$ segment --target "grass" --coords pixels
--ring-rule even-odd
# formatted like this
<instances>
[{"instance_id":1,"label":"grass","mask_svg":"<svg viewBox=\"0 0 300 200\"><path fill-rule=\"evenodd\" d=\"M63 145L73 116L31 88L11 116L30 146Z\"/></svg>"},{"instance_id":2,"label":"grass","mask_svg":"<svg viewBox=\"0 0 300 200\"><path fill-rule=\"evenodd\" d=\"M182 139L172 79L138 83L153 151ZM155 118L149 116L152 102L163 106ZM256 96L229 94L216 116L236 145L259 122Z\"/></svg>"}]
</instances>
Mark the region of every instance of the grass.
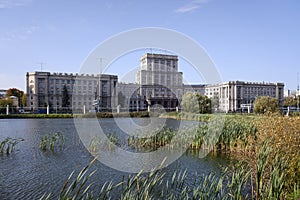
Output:
<instances>
[{"instance_id":1,"label":"grass","mask_svg":"<svg viewBox=\"0 0 300 200\"><path fill-rule=\"evenodd\" d=\"M198 121L207 122L211 120L211 114L197 114L185 112L167 112L162 114L158 117L165 118L171 118L179 120L191 120Z\"/></svg>"},{"instance_id":2,"label":"grass","mask_svg":"<svg viewBox=\"0 0 300 200\"><path fill-rule=\"evenodd\" d=\"M0 119L23 118L96 118L94 117L100 118L104 118L123 117L142 118L145 117L157 117L160 115L159 114L152 112L142 111L140 112L116 113L108 112L91 113L81 114L11 114L7 115L3 114L0 114Z\"/></svg>"},{"instance_id":3,"label":"grass","mask_svg":"<svg viewBox=\"0 0 300 200\"><path fill-rule=\"evenodd\" d=\"M269 156L265 158L265 169L267 173L265 179L266 180L273 179L274 183L269 183L268 187L272 188L272 191L282 190L285 196L289 193L293 193L294 188L299 186L300 182L300 117L292 117L270 116L263 116L253 121L258 130L257 134L257 138L249 138L249 150L244 155L244 160L248 162L253 167L259 165L259 163L251 161L256 157L260 157L262 152L259 151L260 148L266 145L265 151L269 152ZM274 170L274 174L268 173ZM275 177L277 178L275 182Z\"/></svg>"},{"instance_id":4,"label":"grass","mask_svg":"<svg viewBox=\"0 0 300 200\"><path fill-rule=\"evenodd\" d=\"M246 148L248 144L247 138L251 136L255 137L257 130L252 121L246 119L242 120L238 120L229 118L225 120L223 128L218 125L219 121L213 121L210 123L216 123L216 127L214 124L203 124L198 127L190 128L186 127L179 131L170 129L171 128L166 129L158 130L153 133L146 134L145 138L133 137L128 138L128 144L137 148L138 149L146 149L155 150L160 147L170 143L173 139L175 135L177 135L176 140L171 143L173 148L179 147L175 145L188 144L189 140L193 143L189 144L189 148L194 149L204 149L208 148L208 145L214 141L208 141L212 138L209 137L216 131L220 131L220 137L217 137L218 141L215 141L212 150L221 150L224 152L235 150L239 148ZM151 135L153 136L148 137L146 135ZM222 130L218 130L218 128L222 128Z\"/></svg>"},{"instance_id":5,"label":"grass","mask_svg":"<svg viewBox=\"0 0 300 200\"><path fill-rule=\"evenodd\" d=\"M92 138L91 139L89 146L89 152L93 154L93 155L97 155L95 154L98 153L99 149L101 146L106 146L107 144L108 150L113 150L114 146L115 144L116 146L117 140L118 138L115 136L116 135L111 133L107 135L108 139L109 139L110 143L106 144L100 137L95 136Z\"/></svg>"},{"instance_id":6,"label":"grass","mask_svg":"<svg viewBox=\"0 0 300 200\"><path fill-rule=\"evenodd\" d=\"M44 151L51 150L49 151L54 151L56 149L56 145L59 145L60 150L61 149L63 148L64 140L64 135L59 132L54 133L56 134L48 134L43 137L40 142L39 148Z\"/></svg>"},{"instance_id":7,"label":"grass","mask_svg":"<svg viewBox=\"0 0 300 200\"><path fill-rule=\"evenodd\" d=\"M11 154L14 150L15 146L20 142L25 140L21 138L13 138L7 137L2 141L0 143L0 155L7 154L7 155Z\"/></svg>"},{"instance_id":8,"label":"grass","mask_svg":"<svg viewBox=\"0 0 300 200\"><path fill-rule=\"evenodd\" d=\"M166 178L164 169L155 169L149 173L140 173L126 177L116 183L110 181L99 187L96 194L88 180L95 172L88 173L93 161L87 166L75 177L73 172L63 185L59 197L61 199L112 199L114 194L118 194L118 199L300 199L300 116L288 117L267 114L259 116L251 115L230 115L226 117L220 136L217 141L207 141L214 132L214 126L202 125L193 129L189 128L178 131L170 129L156 130L151 136L142 138L136 137L131 137L127 140L129 145L139 150L151 151L163 146L174 148L185 143L189 148L198 150L206 148L227 153L240 162L234 164L223 170L221 176L213 173L203 176L194 176L194 184L185 184L187 172L175 172L171 179ZM60 135L52 136L48 134L41 141L40 149L45 150L54 150L61 139ZM176 114L168 113L163 116L167 117L205 121L213 123L211 115ZM14 147L7 148L7 144L14 144L13 140L8 139L1 143L0 153L11 152ZM90 145L90 149L97 151L99 141L95 139L94 143ZM42 196L42 199L53 198L52 194ZM109 141L116 142L117 138L112 135ZM191 145L185 142L192 140Z\"/></svg>"},{"instance_id":9,"label":"grass","mask_svg":"<svg viewBox=\"0 0 300 200\"><path fill-rule=\"evenodd\" d=\"M299 188L300 182L300 117L285 117L278 115L268 115L263 116L231 115L227 117L222 128L220 136L217 141L209 141L215 130L215 126L209 126L209 124L200 125L194 129L188 129L179 131L166 129L157 131L150 137L141 138L135 137L131 137L127 143L139 150L152 151L162 146L166 146L172 142L173 147L169 145L170 148L176 148L190 140L194 141L187 146L192 149L208 149L214 151L220 151L223 153L228 153L234 158L249 164L252 180L252 184L254 188L253 192L255 195L256 199L281 199L292 198L290 194L295 194L295 188ZM172 141L175 138L180 141Z\"/></svg>"},{"instance_id":10,"label":"grass","mask_svg":"<svg viewBox=\"0 0 300 200\"><path fill-rule=\"evenodd\" d=\"M204 176L195 176L194 184L185 185L186 172L175 172L171 180L166 179L164 169L159 169L147 174L141 172L136 175L125 178L118 183L108 182L101 187L98 194L94 194L87 186L81 185L86 179L80 175L82 182L78 181L76 183L79 188L85 187L79 193L83 192L84 196L79 196L85 199L110 199L114 193L119 193L118 199L300 199L300 193L299 189L300 181L300 117L286 117L268 114L259 116L247 115L231 115L227 116L221 131L220 137L215 141L208 141L215 130L217 126L210 126L207 124L203 124L195 128L186 128L180 131L170 129L154 130L155 134L149 132L148 136L141 137L131 137L127 140L129 145L141 151L152 151L163 146L168 146L168 148L175 148L183 144L192 149L206 149L228 153L234 158L241 161L230 166L222 171L222 175L218 176L212 173ZM189 118L195 120L214 122L210 116L196 116L181 114L181 118ZM65 199L73 198L75 192L68 192L63 195ZM98 142L91 146L92 149L97 150ZM115 135L110 141L117 141ZM187 141L192 141L192 143L187 143ZM91 177L86 174L86 178Z\"/></svg>"},{"instance_id":11,"label":"grass","mask_svg":"<svg viewBox=\"0 0 300 200\"><path fill-rule=\"evenodd\" d=\"M256 167L257 173L254 173L249 164L244 162L238 162L229 167L223 169L221 174L210 173L206 175L193 175L194 181L187 183L185 182L188 176L187 171L175 171L172 177L166 178L166 169L157 168L148 173L140 172L134 175L129 175L118 182L114 183L111 181L104 184L98 188L97 193L92 188L92 183L88 184L88 180L96 171L88 172L93 162L94 163L96 158L89 164L80 171L75 178L73 171L64 184L59 195L59 199L119 199L123 200L136 199L167 199L171 200L176 199L264 199L299 199L299 185L295 185L291 193L286 194L284 190L284 182L283 175L285 167L278 157L273 160L273 168L267 171L267 161L270 155L271 150L268 146L268 142L265 142L263 146L259 149L259 154ZM40 199L48 199L53 198L52 194L45 195Z\"/></svg>"}]
</instances>

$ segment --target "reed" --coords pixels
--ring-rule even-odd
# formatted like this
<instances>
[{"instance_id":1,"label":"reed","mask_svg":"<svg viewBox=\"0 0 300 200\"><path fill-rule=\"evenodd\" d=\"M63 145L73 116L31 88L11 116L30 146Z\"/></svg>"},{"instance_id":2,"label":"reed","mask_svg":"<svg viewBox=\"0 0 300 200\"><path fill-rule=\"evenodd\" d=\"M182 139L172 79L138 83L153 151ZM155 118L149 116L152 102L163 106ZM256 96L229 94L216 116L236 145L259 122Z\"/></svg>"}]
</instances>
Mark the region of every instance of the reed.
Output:
<instances>
[{"instance_id":1,"label":"reed","mask_svg":"<svg viewBox=\"0 0 300 200\"><path fill-rule=\"evenodd\" d=\"M251 182L253 188L251 192L257 199L264 198L279 199L292 198L290 194L295 194L294 189L299 187L300 179L300 128L299 117L265 116L251 116L233 115L226 118L220 137L217 141L207 141L212 138L206 137L213 133L212 126L208 126L207 124L203 124L196 128L179 131L168 129L164 129L157 131L150 137L140 138L136 137L132 137L128 140L128 144L139 150L150 151L166 145L172 141L172 146L168 145L169 148L176 148L188 141L193 141L188 147L192 149L208 149L214 151L220 151L223 153L229 153L233 157L249 164L251 175ZM187 117L186 113L179 113L181 117ZM239 194L240 190L237 190L233 193ZM175 134L177 139L178 141L174 141ZM216 144L210 147L209 144ZM245 175L239 177L249 177Z\"/></svg>"},{"instance_id":2,"label":"reed","mask_svg":"<svg viewBox=\"0 0 300 200\"><path fill-rule=\"evenodd\" d=\"M63 149L64 141L64 135L62 133L58 132L57 132L53 134L48 134L43 137L40 142L39 147L41 150L45 151L49 150L50 151L54 151L54 150L59 148L61 150ZM58 144L58 148L57 146Z\"/></svg>"},{"instance_id":3,"label":"reed","mask_svg":"<svg viewBox=\"0 0 300 200\"><path fill-rule=\"evenodd\" d=\"M172 148L175 148L181 145L189 143L189 141L193 141L189 146L189 148L194 149L209 148L205 144L217 144L210 148L215 151L217 150L228 151L235 150L239 148L247 149L249 136L255 137L257 130L254 125L252 121L248 120L226 119L224 126L222 130L217 130L218 126L214 126L206 124L203 124L198 127L188 128L184 128L179 131L168 128L164 128L161 130L155 130L151 133L146 134L146 137L141 138L137 137L130 137L128 140L128 145L132 146L138 149L145 150L155 150L160 147L170 143L176 134L177 141L172 141L172 144L179 145ZM209 135L217 131L221 131L220 137L216 138L212 137L209 137ZM217 141L207 141L211 139L215 139ZM152 135L148 138L147 135Z\"/></svg>"},{"instance_id":4,"label":"reed","mask_svg":"<svg viewBox=\"0 0 300 200\"><path fill-rule=\"evenodd\" d=\"M233 163L226 168L222 170L221 174L211 173L207 175L187 175L186 171L181 172L175 171L172 177L167 179L165 175L167 171L159 168L147 173L141 172L135 175L130 175L115 183L111 181L106 183L97 191L101 191L96 194L90 191L91 186L86 184L85 180L89 179L93 173L89 175L86 168L80 177L73 188L80 188L77 196L74 196L78 190L62 190L64 199L110 199L114 198L121 199L299 199L300 192L299 188L300 180L300 128L299 117L263 116L248 116L244 117L240 116L229 116L226 120L220 136L218 140L212 149L218 151L229 153L241 162ZM193 129L187 128L179 131L166 128L161 130L154 130L154 134L152 133L142 138L136 137L131 137L127 140L129 145L139 150L150 151L166 145L171 148L182 145L186 141L194 140L189 147L193 149L207 148L203 144L211 144L204 139L214 131L210 126L203 124ZM195 182L187 184L186 179L192 176ZM114 142L118 141L114 135L110 140ZM69 178L68 185L71 181L71 178ZM117 197L112 195L114 194L118 194ZM183 117L187 117L184 113Z\"/></svg>"},{"instance_id":5,"label":"reed","mask_svg":"<svg viewBox=\"0 0 300 200\"><path fill-rule=\"evenodd\" d=\"M118 138L117 137L114 133L109 133L107 136L107 137L110 142L108 144L103 140L101 140L101 137L97 136L92 137L89 146L89 152L93 154L94 155L96 155L100 149L101 148L108 148L108 150L114 150L114 148L117 143Z\"/></svg>"},{"instance_id":6,"label":"reed","mask_svg":"<svg viewBox=\"0 0 300 200\"><path fill-rule=\"evenodd\" d=\"M7 154L7 155L11 154L14 150L15 146L20 142L25 140L21 138L13 138L7 137L2 141L0 143L0 155Z\"/></svg>"},{"instance_id":7,"label":"reed","mask_svg":"<svg viewBox=\"0 0 300 200\"><path fill-rule=\"evenodd\" d=\"M166 171L159 167L148 173L144 173L141 171L134 175L130 175L126 178L123 178L120 182L114 183L111 181L105 183L99 188L98 193L94 193L91 189L93 184L88 184L89 180L96 171L88 172L91 166L95 161L95 159L81 170L75 178L73 171L63 185L58 199L120 199L124 200L135 199L144 199L148 200L153 199L216 199L244 199L250 197L246 194L241 193L246 190L246 184L248 177L247 167L245 164L241 164L232 171L224 169L223 173L219 175L212 173L205 175L194 175L194 182L190 184L186 184L187 175L187 171L175 171L171 179L166 179ZM49 199L53 198L53 194L44 194L40 199Z\"/></svg>"}]
</instances>

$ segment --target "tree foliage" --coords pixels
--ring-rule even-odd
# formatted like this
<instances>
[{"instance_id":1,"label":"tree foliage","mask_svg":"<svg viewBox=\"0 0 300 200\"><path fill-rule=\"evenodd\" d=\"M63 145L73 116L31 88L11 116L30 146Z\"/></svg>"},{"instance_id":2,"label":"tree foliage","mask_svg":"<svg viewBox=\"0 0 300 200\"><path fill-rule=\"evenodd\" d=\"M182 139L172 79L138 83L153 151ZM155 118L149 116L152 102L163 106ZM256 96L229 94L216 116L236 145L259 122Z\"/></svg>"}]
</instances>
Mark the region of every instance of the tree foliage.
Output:
<instances>
[{"instance_id":1,"label":"tree foliage","mask_svg":"<svg viewBox=\"0 0 300 200\"><path fill-rule=\"evenodd\" d=\"M62 99L62 107L68 107L69 105L69 97L68 90L66 85L65 84L63 88Z\"/></svg>"},{"instance_id":2,"label":"tree foliage","mask_svg":"<svg viewBox=\"0 0 300 200\"><path fill-rule=\"evenodd\" d=\"M6 107L8 104L10 108L11 107L13 103L12 99L6 98L8 99L0 99L0 113L5 113L6 109Z\"/></svg>"},{"instance_id":3,"label":"tree foliage","mask_svg":"<svg viewBox=\"0 0 300 200\"><path fill-rule=\"evenodd\" d=\"M198 97L199 109L199 113L203 114L210 113L211 113L212 104L211 102L211 98L210 100L207 96L203 96L198 93L195 95Z\"/></svg>"},{"instance_id":4,"label":"tree foliage","mask_svg":"<svg viewBox=\"0 0 300 200\"><path fill-rule=\"evenodd\" d=\"M8 105L11 107L13 103L12 99L0 99L0 107L6 107Z\"/></svg>"},{"instance_id":5,"label":"tree foliage","mask_svg":"<svg viewBox=\"0 0 300 200\"><path fill-rule=\"evenodd\" d=\"M24 106L28 105L27 104L27 98L25 93L24 93L21 98L21 104Z\"/></svg>"},{"instance_id":6,"label":"tree foliage","mask_svg":"<svg viewBox=\"0 0 300 200\"><path fill-rule=\"evenodd\" d=\"M213 106L211 106L214 111L217 111L219 108L219 96L218 95L214 95L211 99L211 105Z\"/></svg>"},{"instance_id":7,"label":"tree foliage","mask_svg":"<svg viewBox=\"0 0 300 200\"><path fill-rule=\"evenodd\" d=\"M297 98L292 96L288 97L285 97L284 100L284 107L297 107Z\"/></svg>"},{"instance_id":8,"label":"tree foliage","mask_svg":"<svg viewBox=\"0 0 300 200\"><path fill-rule=\"evenodd\" d=\"M18 98L19 105L22 106L20 107L26 106L26 100L24 103L23 99L23 95L25 95L24 91L20 90L16 88L11 88L7 90L6 93L6 97L9 98L10 96L14 96Z\"/></svg>"},{"instance_id":9,"label":"tree foliage","mask_svg":"<svg viewBox=\"0 0 300 200\"><path fill-rule=\"evenodd\" d=\"M198 93L187 92L187 93L183 95L181 104L184 110L188 112L195 113L211 113L211 101L207 96L203 96Z\"/></svg>"},{"instance_id":10,"label":"tree foliage","mask_svg":"<svg viewBox=\"0 0 300 200\"><path fill-rule=\"evenodd\" d=\"M262 97L257 97L255 101L254 102L254 111L255 113L259 113L261 114L269 112L273 113L277 111L278 111L279 106L278 101L277 99L272 97L266 96L260 96Z\"/></svg>"}]
</instances>

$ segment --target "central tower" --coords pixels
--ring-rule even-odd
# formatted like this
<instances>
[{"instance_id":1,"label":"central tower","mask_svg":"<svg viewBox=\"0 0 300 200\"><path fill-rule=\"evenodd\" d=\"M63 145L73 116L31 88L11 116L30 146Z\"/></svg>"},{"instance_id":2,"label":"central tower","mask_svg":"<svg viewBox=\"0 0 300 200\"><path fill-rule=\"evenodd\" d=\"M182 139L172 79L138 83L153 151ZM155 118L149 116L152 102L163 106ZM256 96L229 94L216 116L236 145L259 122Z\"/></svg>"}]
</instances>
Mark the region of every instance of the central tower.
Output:
<instances>
[{"instance_id":1,"label":"central tower","mask_svg":"<svg viewBox=\"0 0 300 200\"><path fill-rule=\"evenodd\" d=\"M153 105L158 104L163 106L164 108L173 109L177 106L182 97L183 89L182 72L178 72L178 56L174 55L157 54L147 53L141 57L140 62L140 69L137 73L136 80L139 85L141 98L145 100L147 104Z\"/></svg>"}]
</instances>

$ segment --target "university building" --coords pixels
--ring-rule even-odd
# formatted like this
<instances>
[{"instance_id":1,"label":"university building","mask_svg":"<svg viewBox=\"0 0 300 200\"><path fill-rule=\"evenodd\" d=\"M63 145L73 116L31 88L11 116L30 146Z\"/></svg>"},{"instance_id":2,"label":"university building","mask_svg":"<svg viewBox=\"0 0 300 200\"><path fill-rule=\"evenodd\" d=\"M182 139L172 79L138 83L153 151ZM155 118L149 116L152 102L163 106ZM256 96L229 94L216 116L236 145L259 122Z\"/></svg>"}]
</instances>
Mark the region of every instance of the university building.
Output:
<instances>
[{"instance_id":1,"label":"university building","mask_svg":"<svg viewBox=\"0 0 300 200\"><path fill-rule=\"evenodd\" d=\"M103 109L109 109L117 106L117 101L116 86L118 81L118 77L114 75L100 74L102 75L74 74L42 72L26 73L27 97L27 107L34 111L44 108L49 105L51 110L59 111L65 109L71 109L74 111L82 111L84 106L88 110L92 110L96 108ZM64 86L69 97L68 100L67 105L63 105Z\"/></svg>"},{"instance_id":2,"label":"university building","mask_svg":"<svg viewBox=\"0 0 300 200\"><path fill-rule=\"evenodd\" d=\"M26 77L27 85L27 106L33 111L43 108L49 105L52 110L71 109L82 113L83 107L87 110L107 110L116 109L119 104L122 111L134 111L145 110L150 106L160 105L167 110L174 110L180 106L181 100L183 95L188 92L197 92L214 100L218 105L214 105L214 110L222 112L237 112L241 111L246 107L252 107L256 98L262 96L268 96L277 98L280 106L283 106L284 96L284 83L276 83L232 81L211 85L202 84L188 85L183 85L183 73L178 71L178 56L174 55L170 55L147 53L140 58L140 68L136 75L136 83L118 83L118 77L114 75L103 74L99 75L77 74L38 72L27 73ZM66 90L69 97L67 105L64 105L64 90Z\"/></svg>"},{"instance_id":3,"label":"university building","mask_svg":"<svg viewBox=\"0 0 300 200\"><path fill-rule=\"evenodd\" d=\"M253 108L253 104L256 98L262 96L267 96L277 98L280 106L283 106L284 98L284 83L276 83L254 82L232 81L228 81L230 82L226 82L214 85L205 85L205 91L204 95L208 96L210 98L215 98L219 99L219 110L223 112L233 112L240 111L244 108L249 106Z\"/></svg>"},{"instance_id":4,"label":"university building","mask_svg":"<svg viewBox=\"0 0 300 200\"><path fill-rule=\"evenodd\" d=\"M125 111L144 110L146 109L145 106L144 100L141 99L140 93L140 89L139 84L133 83L119 83L117 84L118 104L120 107L121 111Z\"/></svg>"},{"instance_id":5,"label":"university building","mask_svg":"<svg viewBox=\"0 0 300 200\"><path fill-rule=\"evenodd\" d=\"M147 53L141 57L140 62L140 69L137 73L136 78L137 83L140 89L139 94L141 98L141 102L142 106L152 106L157 104L163 106L164 108L171 109L179 106L179 102L183 94L183 85L182 72L178 72L178 56L174 55L170 55L158 54Z\"/></svg>"}]
</instances>

